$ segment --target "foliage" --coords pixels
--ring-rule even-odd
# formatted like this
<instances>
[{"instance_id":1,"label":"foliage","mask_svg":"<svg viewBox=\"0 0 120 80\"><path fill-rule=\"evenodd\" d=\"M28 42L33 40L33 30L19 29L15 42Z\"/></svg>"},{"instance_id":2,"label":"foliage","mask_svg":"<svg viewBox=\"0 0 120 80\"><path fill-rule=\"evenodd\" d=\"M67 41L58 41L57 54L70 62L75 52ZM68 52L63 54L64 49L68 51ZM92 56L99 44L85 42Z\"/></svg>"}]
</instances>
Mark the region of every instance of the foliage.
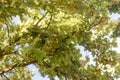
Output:
<instances>
[{"instance_id":1,"label":"foliage","mask_svg":"<svg viewBox=\"0 0 120 80\"><path fill-rule=\"evenodd\" d=\"M120 1L113 1L114 4L111 4L111 5L108 9L110 13L119 13L120 15Z\"/></svg>"},{"instance_id":2,"label":"foliage","mask_svg":"<svg viewBox=\"0 0 120 80\"><path fill-rule=\"evenodd\" d=\"M55 0L1 0L0 3L0 75L1 75L0 79L4 80L14 80L14 78L17 80L30 80L32 75L32 71L26 69L28 65L33 64L39 68L39 72L44 76L48 75L51 80L56 76L61 80L65 78L69 80L111 80L120 77L119 54L115 51L111 49L117 47L116 38L117 36L113 34L116 29L116 23L110 20L108 10L110 13L119 11L114 10L114 7L117 3L112 0ZM84 47L85 51L89 51L84 59L83 53L84 54L81 50L76 48L77 45ZM90 63L92 57L94 61Z\"/></svg>"}]
</instances>

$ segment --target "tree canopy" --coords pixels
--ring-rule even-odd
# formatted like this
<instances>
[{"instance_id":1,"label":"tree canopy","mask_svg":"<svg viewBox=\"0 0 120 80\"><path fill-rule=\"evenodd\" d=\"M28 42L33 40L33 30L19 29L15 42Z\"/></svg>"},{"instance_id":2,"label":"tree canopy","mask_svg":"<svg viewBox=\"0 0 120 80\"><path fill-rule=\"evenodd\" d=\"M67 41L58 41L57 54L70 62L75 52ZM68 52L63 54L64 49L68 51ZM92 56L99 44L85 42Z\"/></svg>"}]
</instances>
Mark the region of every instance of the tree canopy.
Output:
<instances>
[{"instance_id":1,"label":"tree canopy","mask_svg":"<svg viewBox=\"0 0 120 80\"><path fill-rule=\"evenodd\" d=\"M63 79L70 80L112 80L120 78L120 54L112 49L118 46L116 40L120 35L120 24L119 20L115 21L110 19L110 14L115 13L120 13L120 0L0 0L0 80L31 80L32 75L32 71L27 69L27 65L34 64L38 68L41 75L44 76L48 75L50 80L54 80L55 75L61 80L65 80ZM77 48L80 46L84 48L85 54L81 49ZM85 58L83 55L86 54Z\"/></svg>"}]
</instances>

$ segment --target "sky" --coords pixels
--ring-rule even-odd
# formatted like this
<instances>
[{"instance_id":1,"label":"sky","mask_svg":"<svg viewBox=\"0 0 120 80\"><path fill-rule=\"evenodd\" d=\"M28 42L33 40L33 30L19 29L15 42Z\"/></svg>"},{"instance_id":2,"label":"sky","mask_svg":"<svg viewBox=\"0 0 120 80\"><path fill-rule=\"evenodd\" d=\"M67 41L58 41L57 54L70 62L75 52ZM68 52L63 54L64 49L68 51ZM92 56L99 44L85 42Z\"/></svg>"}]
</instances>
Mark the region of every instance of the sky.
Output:
<instances>
[{"instance_id":1,"label":"sky","mask_svg":"<svg viewBox=\"0 0 120 80\"><path fill-rule=\"evenodd\" d=\"M120 17L120 15L116 13L111 15L111 20L118 20Z\"/></svg>"},{"instance_id":2,"label":"sky","mask_svg":"<svg viewBox=\"0 0 120 80\"><path fill-rule=\"evenodd\" d=\"M50 79L46 76L47 77L42 77L38 71L39 69L35 66L32 64L28 66L29 70L33 70L34 71L34 75L32 76L32 80L48 80Z\"/></svg>"}]
</instances>

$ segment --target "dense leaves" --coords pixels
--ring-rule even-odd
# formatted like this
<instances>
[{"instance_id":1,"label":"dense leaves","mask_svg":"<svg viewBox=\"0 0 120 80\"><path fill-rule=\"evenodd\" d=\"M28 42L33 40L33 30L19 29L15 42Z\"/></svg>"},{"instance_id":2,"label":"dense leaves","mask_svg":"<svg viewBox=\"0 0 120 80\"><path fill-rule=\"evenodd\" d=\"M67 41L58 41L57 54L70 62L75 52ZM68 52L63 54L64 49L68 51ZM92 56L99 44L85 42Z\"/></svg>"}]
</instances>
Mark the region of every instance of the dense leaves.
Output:
<instances>
[{"instance_id":1,"label":"dense leaves","mask_svg":"<svg viewBox=\"0 0 120 80\"><path fill-rule=\"evenodd\" d=\"M109 13L114 13L119 12L119 6L115 6L120 3L113 0L74 0L16 0L1 0L0 3L0 75L1 75L0 79L5 80L14 80L14 78L17 80L30 80L32 76L32 71L27 68L28 65L33 64L38 68L41 75L44 76L48 75L51 80L56 76L61 80L65 79L72 80L111 80L120 77L119 56L117 52L112 49L117 47L116 38L117 38L116 34L119 34L119 30L115 28L120 24L114 22L114 21L110 20ZM78 46L82 46L85 51L77 48ZM114 7L118 8L115 10L114 9Z\"/></svg>"},{"instance_id":2,"label":"dense leaves","mask_svg":"<svg viewBox=\"0 0 120 80\"><path fill-rule=\"evenodd\" d=\"M119 1L115 1L112 3L115 3L111 5L108 9L110 13L119 13L120 15L120 9L119 11L120 7L120 2Z\"/></svg>"}]
</instances>

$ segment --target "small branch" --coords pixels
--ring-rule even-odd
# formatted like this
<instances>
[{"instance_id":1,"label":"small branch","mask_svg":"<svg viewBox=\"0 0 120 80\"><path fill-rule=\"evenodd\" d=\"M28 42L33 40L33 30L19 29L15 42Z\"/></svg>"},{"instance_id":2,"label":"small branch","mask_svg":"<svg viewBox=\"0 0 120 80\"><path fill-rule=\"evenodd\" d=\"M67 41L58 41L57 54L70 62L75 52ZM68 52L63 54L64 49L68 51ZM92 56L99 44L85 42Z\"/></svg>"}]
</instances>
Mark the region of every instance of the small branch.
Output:
<instances>
[{"instance_id":1,"label":"small branch","mask_svg":"<svg viewBox=\"0 0 120 80\"><path fill-rule=\"evenodd\" d=\"M11 80L4 74L3 75L7 80Z\"/></svg>"},{"instance_id":2,"label":"small branch","mask_svg":"<svg viewBox=\"0 0 120 80\"><path fill-rule=\"evenodd\" d=\"M0 75L4 75L3 74L8 72L13 69L17 67L23 67L37 62L38 61L34 60L29 62L25 62L22 64L16 64L0 72Z\"/></svg>"},{"instance_id":3,"label":"small branch","mask_svg":"<svg viewBox=\"0 0 120 80\"><path fill-rule=\"evenodd\" d=\"M101 18L97 21L92 23L91 25L90 23L90 27L94 28L96 26L100 24L106 20L107 19L109 18L101 17L103 18Z\"/></svg>"},{"instance_id":4,"label":"small branch","mask_svg":"<svg viewBox=\"0 0 120 80\"><path fill-rule=\"evenodd\" d=\"M47 30L51 23L52 18L53 14L52 16L51 14L49 22L47 25L46 31Z\"/></svg>"},{"instance_id":5,"label":"small branch","mask_svg":"<svg viewBox=\"0 0 120 80\"><path fill-rule=\"evenodd\" d=\"M9 33L10 33L8 25L6 23L7 29L8 37L9 39Z\"/></svg>"},{"instance_id":6,"label":"small branch","mask_svg":"<svg viewBox=\"0 0 120 80\"><path fill-rule=\"evenodd\" d=\"M11 45L10 36L10 30L7 24L6 24L8 37L9 45Z\"/></svg>"},{"instance_id":7,"label":"small branch","mask_svg":"<svg viewBox=\"0 0 120 80\"><path fill-rule=\"evenodd\" d=\"M47 11L39 20L35 25L36 26L41 22L44 17L45 19L45 17L48 13Z\"/></svg>"},{"instance_id":8,"label":"small branch","mask_svg":"<svg viewBox=\"0 0 120 80\"><path fill-rule=\"evenodd\" d=\"M16 54L18 52L16 51L12 52L8 51L6 51L3 49L4 50L0 50L0 59L1 59L6 55Z\"/></svg>"}]
</instances>

